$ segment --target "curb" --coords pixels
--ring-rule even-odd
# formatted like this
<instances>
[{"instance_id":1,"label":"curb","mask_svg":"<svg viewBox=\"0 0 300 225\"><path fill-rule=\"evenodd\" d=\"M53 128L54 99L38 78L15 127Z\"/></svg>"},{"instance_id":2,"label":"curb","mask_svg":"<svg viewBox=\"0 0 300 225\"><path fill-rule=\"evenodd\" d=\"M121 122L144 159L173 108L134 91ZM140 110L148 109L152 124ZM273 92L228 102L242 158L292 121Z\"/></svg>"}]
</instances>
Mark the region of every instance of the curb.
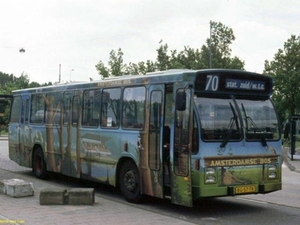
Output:
<instances>
[{"instance_id":1,"label":"curb","mask_svg":"<svg viewBox=\"0 0 300 225\"><path fill-rule=\"evenodd\" d=\"M71 188L70 190L59 188L49 188L42 190L40 193L40 205L93 205L95 202L95 193L93 188Z\"/></svg>"},{"instance_id":2,"label":"curb","mask_svg":"<svg viewBox=\"0 0 300 225\"><path fill-rule=\"evenodd\" d=\"M300 173L300 169L298 169L290 163L290 160L287 154L287 151L283 151L282 157L283 155L283 160L287 166L290 170L295 172Z\"/></svg>"}]
</instances>

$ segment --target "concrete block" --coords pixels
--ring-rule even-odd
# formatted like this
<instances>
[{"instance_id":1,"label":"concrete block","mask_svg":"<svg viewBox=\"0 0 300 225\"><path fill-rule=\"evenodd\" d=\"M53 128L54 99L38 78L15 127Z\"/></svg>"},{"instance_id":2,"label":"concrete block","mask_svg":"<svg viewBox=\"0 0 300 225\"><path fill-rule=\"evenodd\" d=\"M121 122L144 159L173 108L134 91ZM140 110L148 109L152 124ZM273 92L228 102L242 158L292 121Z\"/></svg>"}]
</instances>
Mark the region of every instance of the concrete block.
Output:
<instances>
[{"instance_id":1,"label":"concrete block","mask_svg":"<svg viewBox=\"0 0 300 225\"><path fill-rule=\"evenodd\" d=\"M40 205L62 205L66 204L67 200L68 194L66 189L57 188L53 189L45 189L40 192L40 196L39 201L40 199Z\"/></svg>"},{"instance_id":2,"label":"concrete block","mask_svg":"<svg viewBox=\"0 0 300 225\"><path fill-rule=\"evenodd\" d=\"M31 182L27 182L23 180L19 179L7 179L9 180L4 180L0 181L0 192L3 194L10 195L8 196L19 198L17 197L22 197L33 196L34 194L33 185Z\"/></svg>"},{"instance_id":3,"label":"concrete block","mask_svg":"<svg viewBox=\"0 0 300 225\"><path fill-rule=\"evenodd\" d=\"M94 189L92 188L73 188L69 190L68 199L68 204L71 205L93 205L95 201L95 196Z\"/></svg>"},{"instance_id":4,"label":"concrete block","mask_svg":"<svg viewBox=\"0 0 300 225\"><path fill-rule=\"evenodd\" d=\"M2 194L6 194L5 187L5 185L4 180L1 180L0 183L0 193Z\"/></svg>"}]
</instances>

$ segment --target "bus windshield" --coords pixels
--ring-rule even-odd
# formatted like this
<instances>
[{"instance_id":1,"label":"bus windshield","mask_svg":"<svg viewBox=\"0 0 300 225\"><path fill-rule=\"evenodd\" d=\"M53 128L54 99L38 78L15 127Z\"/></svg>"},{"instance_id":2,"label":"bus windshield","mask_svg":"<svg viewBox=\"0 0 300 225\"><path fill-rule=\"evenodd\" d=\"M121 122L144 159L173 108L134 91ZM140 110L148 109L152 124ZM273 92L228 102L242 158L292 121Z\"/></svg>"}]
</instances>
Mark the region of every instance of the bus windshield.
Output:
<instances>
[{"instance_id":1,"label":"bus windshield","mask_svg":"<svg viewBox=\"0 0 300 225\"><path fill-rule=\"evenodd\" d=\"M250 141L255 140L279 140L279 133L278 122L276 114L273 105L270 100L249 100L241 99L237 101L239 109L242 113L244 126L246 137L246 139Z\"/></svg>"},{"instance_id":2,"label":"bus windshield","mask_svg":"<svg viewBox=\"0 0 300 225\"><path fill-rule=\"evenodd\" d=\"M228 141L240 141L244 133L247 141L262 141L264 146L266 140L278 140L279 136L279 129L276 114L273 106L270 100L264 100L226 99L202 97L195 98L195 104L200 118L202 139L205 141L223 141L220 147L224 147ZM234 106L238 105L238 109ZM242 119L239 117L242 116Z\"/></svg>"},{"instance_id":3,"label":"bus windshield","mask_svg":"<svg viewBox=\"0 0 300 225\"><path fill-rule=\"evenodd\" d=\"M241 126L238 118L238 114L234 106L234 103L232 99L227 99L198 97L195 100L196 107L198 111L201 123L202 139L209 141L217 140L218 141L223 140L227 141L228 140L240 140L242 136Z\"/></svg>"}]
</instances>

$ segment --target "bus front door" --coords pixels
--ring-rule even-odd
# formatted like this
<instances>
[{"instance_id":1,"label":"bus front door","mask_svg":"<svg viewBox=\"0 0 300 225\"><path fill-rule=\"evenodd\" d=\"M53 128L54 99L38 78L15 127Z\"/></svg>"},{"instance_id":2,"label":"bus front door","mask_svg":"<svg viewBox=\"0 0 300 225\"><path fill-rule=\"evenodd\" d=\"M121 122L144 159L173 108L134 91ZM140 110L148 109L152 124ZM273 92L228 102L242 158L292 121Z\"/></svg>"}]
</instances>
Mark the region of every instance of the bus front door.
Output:
<instances>
[{"instance_id":1,"label":"bus front door","mask_svg":"<svg viewBox=\"0 0 300 225\"><path fill-rule=\"evenodd\" d=\"M173 125L171 131L170 155L171 189L171 195L172 203L191 207L193 203L192 200L191 167L190 163L191 153L191 141L192 120L193 116L191 99L192 101L192 93L191 89L181 88L174 86L175 105L173 112Z\"/></svg>"}]
</instances>

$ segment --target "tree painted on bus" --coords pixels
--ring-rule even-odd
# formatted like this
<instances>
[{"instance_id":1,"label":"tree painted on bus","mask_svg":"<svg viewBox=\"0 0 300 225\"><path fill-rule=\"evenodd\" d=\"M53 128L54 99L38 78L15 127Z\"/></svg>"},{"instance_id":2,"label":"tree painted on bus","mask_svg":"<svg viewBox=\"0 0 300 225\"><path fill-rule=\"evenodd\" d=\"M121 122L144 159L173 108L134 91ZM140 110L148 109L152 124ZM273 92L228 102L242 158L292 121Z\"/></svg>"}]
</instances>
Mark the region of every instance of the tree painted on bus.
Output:
<instances>
[{"instance_id":1,"label":"tree painted on bus","mask_svg":"<svg viewBox=\"0 0 300 225\"><path fill-rule=\"evenodd\" d=\"M57 163L55 159L55 150L54 145L55 141L54 137L53 130L54 119L60 116L60 112L57 112L61 109L59 101L55 108L54 106L55 98L55 94L49 94L45 95L42 95L44 99L46 106L46 150L48 162L48 166L50 167L53 172L59 172L60 170L61 165L59 164L62 162Z\"/></svg>"}]
</instances>

